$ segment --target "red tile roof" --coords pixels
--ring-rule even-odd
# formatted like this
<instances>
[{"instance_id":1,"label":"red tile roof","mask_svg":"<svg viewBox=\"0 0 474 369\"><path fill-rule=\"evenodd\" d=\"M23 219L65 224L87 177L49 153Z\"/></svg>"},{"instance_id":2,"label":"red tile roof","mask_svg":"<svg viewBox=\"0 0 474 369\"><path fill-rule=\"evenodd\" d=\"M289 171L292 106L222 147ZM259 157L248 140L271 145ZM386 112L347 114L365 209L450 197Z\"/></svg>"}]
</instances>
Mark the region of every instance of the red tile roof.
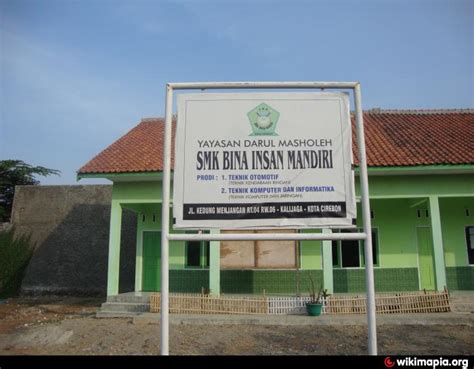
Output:
<instances>
[{"instance_id":1,"label":"red tile roof","mask_svg":"<svg viewBox=\"0 0 474 369\"><path fill-rule=\"evenodd\" d=\"M149 118L143 120L131 130L93 158L77 172L80 174L91 173L122 173L145 172L155 172L163 170L164 118Z\"/></svg>"},{"instance_id":2,"label":"red tile roof","mask_svg":"<svg viewBox=\"0 0 474 369\"><path fill-rule=\"evenodd\" d=\"M419 111L385 111L376 109L364 112L367 157L368 165L374 167L433 165L447 164L449 165L474 164L474 110L441 110ZM157 172L163 170L163 159L164 123L162 118L144 119L130 131L96 156L79 170L78 174L109 173ZM357 143L353 126L353 137L354 155L357 164Z\"/></svg>"},{"instance_id":3,"label":"red tile roof","mask_svg":"<svg viewBox=\"0 0 474 369\"><path fill-rule=\"evenodd\" d=\"M432 111L370 111L364 112L364 122L366 142L367 161L369 166L408 166L449 164L453 165L460 164L474 164L474 110L448 111L444 110ZM357 143L353 128L354 157L356 157Z\"/></svg>"}]
</instances>

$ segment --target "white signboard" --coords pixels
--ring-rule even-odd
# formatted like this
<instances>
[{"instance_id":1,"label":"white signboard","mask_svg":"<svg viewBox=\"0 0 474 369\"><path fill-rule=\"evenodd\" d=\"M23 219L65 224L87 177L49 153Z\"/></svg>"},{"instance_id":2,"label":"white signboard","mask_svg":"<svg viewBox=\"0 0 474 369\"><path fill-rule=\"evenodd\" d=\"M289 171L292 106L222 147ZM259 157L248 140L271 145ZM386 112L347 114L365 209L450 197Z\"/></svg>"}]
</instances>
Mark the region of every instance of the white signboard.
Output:
<instances>
[{"instance_id":1,"label":"white signboard","mask_svg":"<svg viewBox=\"0 0 474 369\"><path fill-rule=\"evenodd\" d=\"M175 229L222 228L226 229L288 227L296 228L337 227L351 226L356 214L354 179L352 168L351 131L349 100L346 93L202 93L198 94L181 94L178 98L178 115L175 152L173 210Z\"/></svg>"}]
</instances>

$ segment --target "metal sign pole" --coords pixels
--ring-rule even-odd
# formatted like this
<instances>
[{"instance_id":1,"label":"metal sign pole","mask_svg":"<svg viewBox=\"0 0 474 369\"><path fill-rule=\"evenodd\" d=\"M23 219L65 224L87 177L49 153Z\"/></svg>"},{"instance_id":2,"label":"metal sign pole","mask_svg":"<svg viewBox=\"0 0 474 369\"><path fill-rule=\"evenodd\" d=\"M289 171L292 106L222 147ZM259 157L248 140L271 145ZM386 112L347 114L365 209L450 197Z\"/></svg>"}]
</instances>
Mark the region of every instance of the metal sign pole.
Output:
<instances>
[{"instance_id":1,"label":"metal sign pole","mask_svg":"<svg viewBox=\"0 0 474 369\"><path fill-rule=\"evenodd\" d=\"M354 89L354 95L356 115L357 138L359 151L360 185L360 191L364 232L366 234L365 243L365 262L367 311L368 329L368 351L369 355L377 355L376 319L375 295L373 265L372 238L371 223L367 166L362 108L361 105L361 99L360 84L357 84Z\"/></svg>"},{"instance_id":2,"label":"metal sign pole","mask_svg":"<svg viewBox=\"0 0 474 369\"><path fill-rule=\"evenodd\" d=\"M171 162L172 126L173 89L170 85L166 85L166 97L165 120L164 133L165 133L163 165L163 181L162 186L163 190L162 207L162 226L161 249L161 307L160 311L161 315L161 341L160 343L161 355L169 355L169 237L169 229L170 211L169 207L170 201L170 184Z\"/></svg>"},{"instance_id":3,"label":"metal sign pole","mask_svg":"<svg viewBox=\"0 0 474 369\"><path fill-rule=\"evenodd\" d=\"M164 132L165 136L164 144L162 216L161 270L161 355L169 355L169 240L176 240L184 241L201 240L218 241L223 240L365 240L365 246L368 336L368 354L377 355L377 347L375 309L375 298L373 270L371 226L367 168L360 88L359 82L218 82L208 82L206 83L171 83L166 85L166 103ZM359 152L360 182L360 190L364 233L316 233L244 234L170 234L170 208L171 161L173 90L236 89L283 89L312 89L316 88L325 89L353 89L356 114L357 137Z\"/></svg>"}]
</instances>

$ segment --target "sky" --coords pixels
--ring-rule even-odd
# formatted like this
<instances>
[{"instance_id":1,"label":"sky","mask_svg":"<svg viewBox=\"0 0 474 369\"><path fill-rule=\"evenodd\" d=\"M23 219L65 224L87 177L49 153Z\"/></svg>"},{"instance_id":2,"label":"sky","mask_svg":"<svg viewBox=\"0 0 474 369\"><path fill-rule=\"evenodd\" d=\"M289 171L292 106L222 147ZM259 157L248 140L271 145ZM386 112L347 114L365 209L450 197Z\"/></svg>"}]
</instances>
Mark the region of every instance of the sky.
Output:
<instances>
[{"instance_id":1,"label":"sky","mask_svg":"<svg viewBox=\"0 0 474 369\"><path fill-rule=\"evenodd\" d=\"M76 171L89 160L136 125L142 118L163 116L165 84L169 82L222 81L361 81L363 109L411 109L474 108L474 0L334 0L330 1L276 0L231 1L205 0L172 1L122 0L0 0L0 160L19 159L31 164L60 170L62 175L40 178L42 184L76 184ZM101 180L81 180L78 184L107 183Z\"/></svg>"}]
</instances>

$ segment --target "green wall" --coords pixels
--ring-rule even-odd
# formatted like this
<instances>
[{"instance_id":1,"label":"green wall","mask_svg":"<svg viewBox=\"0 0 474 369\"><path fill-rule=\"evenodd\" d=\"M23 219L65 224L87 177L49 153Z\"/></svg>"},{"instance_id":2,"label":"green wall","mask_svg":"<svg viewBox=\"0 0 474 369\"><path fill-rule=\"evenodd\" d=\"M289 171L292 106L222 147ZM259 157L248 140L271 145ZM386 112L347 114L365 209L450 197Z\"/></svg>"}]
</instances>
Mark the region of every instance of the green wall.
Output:
<instances>
[{"instance_id":1,"label":"green wall","mask_svg":"<svg viewBox=\"0 0 474 369\"><path fill-rule=\"evenodd\" d=\"M453 290L474 290L474 266L468 266L466 267L447 267L446 270L448 289Z\"/></svg>"},{"instance_id":2,"label":"green wall","mask_svg":"<svg viewBox=\"0 0 474 369\"><path fill-rule=\"evenodd\" d=\"M411 209L410 206L418 201L417 199L389 199L387 200L371 200L371 209L374 215L372 222L372 227L377 229L378 242L379 248L379 265L375 268L418 268L416 238L416 226L429 225L429 220L425 215L423 205ZM321 245L321 241L301 241L301 252L302 258L301 263L302 269L322 269ZM358 227L362 228L360 209L358 205ZM422 218L417 218L417 209L422 208Z\"/></svg>"},{"instance_id":3,"label":"green wall","mask_svg":"<svg viewBox=\"0 0 474 369\"><path fill-rule=\"evenodd\" d=\"M209 269L190 269L186 270L180 269L170 269L170 292L180 292L197 293L201 292L202 288L209 288Z\"/></svg>"},{"instance_id":4,"label":"green wall","mask_svg":"<svg viewBox=\"0 0 474 369\"><path fill-rule=\"evenodd\" d=\"M389 291L419 290L418 261L418 251L416 233L417 227L430 227L430 214L426 212L428 208L428 200L424 198L414 198L402 199L371 199L371 209L373 213L372 227L377 229L379 257L379 263L374 269L376 291L382 292ZM440 198L440 206L442 225L443 244L447 269L448 289L474 289L474 266L468 264L465 234L465 226L474 225L474 197L460 197L458 198ZM362 292L365 288L364 268L346 268L334 267L334 292ZM301 241L301 252L302 258L301 263L302 269L321 269L321 241ZM358 210L358 226L362 226L359 205ZM466 215L466 208L470 209L469 216Z\"/></svg>"},{"instance_id":5,"label":"green wall","mask_svg":"<svg viewBox=\"0 0 474 369\"><path fill-rule=\"evenodd\" d=\"M114 182L112 196L112 200L116 200L122 203L139 203L143 204L152 203L160 203L162 194L162 183L158 181L135 181L133 182Z\"/></svg>"},{"instance_id":6,"label":"green wall","mask_svg":"<svg viewBox=\"0 0 474 369\"><path fill-rule=\"evenodd\" d=\"M474 266L468 266L464 228L474 224L474 176L465 174L445 176L440 175L420 176L370 176L369 181L371 197L371 209L374 215L372 226L377 229L379 252L379 265L375 267L376 291L407 290L418 290L418 261L416 235L416 227L430 226L430 218L426 214L428 195L459 196L455 198L440 197L443 243L447 269L448 289L474 289ZM310 271L322 275L321 241L300 241L301 269L299 274L294 270L221 270L221 285L223 293L261 293L264 288L267 293L285 293L296 292L298 279ZM114 182L113 201L138 213L137 242L137 260L141 257L140 248L142 231L147 230L161 231L161 184L158 180L142 182ZM185 242L173 241L170 245L170 290L181 291L187 286L192 291L199 292L202 286L209 286L208 269L185 269ZM334 292L361 292L365 287L364 267L360 268L334 268ZM361 226L360 203L358 203L358 226ZM470 208L470 216L466 215L465 208ZM416 216L419 209L421 217Z\"/></svg>"},{"instance_id":7,"label":"green wall","mask_svg":"<svg viewBox=\"0 0 474 369\"><path fill-rule=\"evenodd\" d=\"M375 292L382 292L407 291L415 291L419 290L418 273L418 268L388 268L380 269L378 268L374 270ZM334 293L348 293L365 292L365 269L342 268L340 269L335 269L333 273L334 277Z\"/></svg>"},{"instance_id":8,"label":"green wall","mask_svg":"<svg viewBox=\"0 0 474 369\"><path fill-rule=\"evenodd\" d=\"M386 198L403 197L407 198L416 197L425 197L430 195L447 196L474 196L474 174L452 174L450 175L374 175L369 176L369 189L371 198L382 197ZM128 202L155 202L161 202L161 181L149 180L124 182L117 180L114 182L113 199ZM360 193L359 188L359 177L356 176L355 184L357 197ZM145 179L149 177L142 177Z\"/></svg>"},{"instance_id":9,"label":"green wall","mask_svg":"<svg viewBox=\"0 0 474 369\"><path fill-rule=\"evenodd\" d=\"M161 204L152 205L148 204L142 204L137 219L137 244L141 246L142 238L142 231L156 231L161 232ZM170 265L170 269L180 269L184 268L185 256L185 243L182 241L170 241L169 259Z\"/></svg>"},{"instance_id":10,"label":"green wall","mask_svg":"<svg viewBox=\"0 0 474 369\"><path fill-rule=\"evenodd\" d=\"M236 294L242 293L251 294L262 294L265 289L265 294L296 294L307 295L310 283L309 274L315 281L315 286L319 289L319 284L323 279L322 269L313 271L305 270L221 270L220 274L221 282L221 293ZM380 269L375 271L375 288L377 292L408 291L418 290L418 272L416 268L390 268L388 269ZM170 271L170 292L200 292L202 287L207 288L209 284L209 270L183 270L175 269ZM334 271L334 292L339 293L353 293L365 291L365 271L361 269L339 269Z\"/></svg>"},{"instance_id":11,"label":"green wall","mask_svg":"<svg viewBox=\"0 0 474 369\"><path fill-rule=\"evenodd\" d=\"M375 175L369 176L369 188L370 198L382 197L387 198L403 197L407 198L418 197L425 197L430 195L449 196L474 196L474 174L452 174L450 175L391 175L379 176ZM359 178L356 176L356 193L359 197Z\"/></svg>"},{"instance_id":12,"label":"green wall","mask_svg":"<svg viewBox=\"0 0 474 369\"><path fill-rule=\"evenodd\" d=\"M390 199L388 200L371 200L371 211L373 212L372 227L377 229L378 244L379 250L379 265L375 268L418 268L418 263L416 236L416 226L429 225L429 220L426 216L423 206L418 206L411 208L414 202L420 202L407 199ZM422 217L418 219L417 212L420 208ZM363 225L359 220L359 226ZM358 216L358 220L362 217Z\"/></svg>"},{"instance_id":13,"label":"green wall","mask_svg":"<svg viewBox=\"0 0 474 369\"><path fill-rule=\"evenodd\" d=\"M221 286L221 293L232 294L244 293L249 294L264 294L298 294L307 295L309 286L309 275L311 275L317 289L322 278L322 271L270 270L221 270L220 274ZM173 292L200 292L202 287L207 287L209 283L209 274L208 270L170 270L170 290Z\"/></svg>"},{"instance_id":14,"label":"green wall","mask_svg":"<svg viewBox=\"0 0 474 369\"><path fill-rule=\"evenodd\" d=\"M305 241L301 241L300 244L301 269L305 270L310 269L317 270L322 269L322 242L315 240L309 240ZM320 230L302 230L301 233L306 233L315 232L319 234Z\"/></svg>"},{"instance_id":15,"label":"green wall","mask_svg":"<svg viewBox=\"0 0 474 369\"><path fill-rule=\"evenodd\" d=\"M377 229L379 245L379 267L383 268L418 267L416 227L430 227L430 214L426 212L428 208L428 200L423 198L413 198L411 199L372 199L370 203L373 214L372 227ZM474 225L474 197L460 197L458 198L440 198L440 206L444 252L447 267L468 265L466 240L465 235L465 226ZM470 208L470 215L466 216L465 208ZM361 218L358 213L358 225L361 226ZM418 218L418 210L421 216Z\"/></svg>"},{"instance_id":16,"label":"green wall","mask_svg":"<svg viewBox=\"0 0 474 369\"><path fill-rule=\"evenodd\" d=\"M474 197L468 198L440 199L440 206L443 242L445 253L445 262L447 267L462 266L468 266L467 247L465 235L465 228L468 226L474 226ZM466 214L466 208L470 209L468 217Z\"/></svg>"}]
</instances>

